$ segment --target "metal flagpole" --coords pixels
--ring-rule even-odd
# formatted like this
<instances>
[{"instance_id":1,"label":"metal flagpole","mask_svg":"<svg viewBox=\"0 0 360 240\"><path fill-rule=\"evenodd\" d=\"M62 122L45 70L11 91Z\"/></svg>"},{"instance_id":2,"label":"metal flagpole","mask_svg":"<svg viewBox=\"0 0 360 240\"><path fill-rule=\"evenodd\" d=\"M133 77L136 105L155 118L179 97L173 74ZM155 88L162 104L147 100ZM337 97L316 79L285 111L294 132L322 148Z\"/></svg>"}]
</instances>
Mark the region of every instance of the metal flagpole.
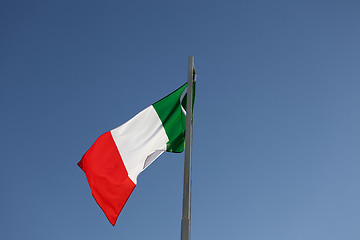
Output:
<instances>
[{"instance_id":1,"label":"metal flagpole","mask_svg":"<svg viewBox=\"0 0 360 240\"><path fill-rule=\"evenodd\" d=\"M189 55L188 62L188 76L187 97L186 120L185 145L184 173L183 196L183 208L181 226L181 240L190 240L191 213L191 176L192 160L191 156L192 138L192 132L193 100L193 86L195 74L194 69L194 57Z\"/></svg>"}]
</instances>

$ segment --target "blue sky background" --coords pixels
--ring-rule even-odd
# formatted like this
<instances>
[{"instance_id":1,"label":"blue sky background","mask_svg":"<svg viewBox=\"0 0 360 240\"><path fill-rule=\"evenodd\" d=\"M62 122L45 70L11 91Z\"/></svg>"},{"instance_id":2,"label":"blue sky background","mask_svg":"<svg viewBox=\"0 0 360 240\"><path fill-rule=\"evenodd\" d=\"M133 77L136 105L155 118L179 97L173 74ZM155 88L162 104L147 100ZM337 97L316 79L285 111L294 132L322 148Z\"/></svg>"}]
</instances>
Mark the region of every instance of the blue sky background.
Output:
<instances>
[{"instance_id":1,"label":"blue sky background","mask_svg":"<svg viewBox=\"0 0 360 240\"><path fill-rule=\"evenodd\" d=\"M0 5L0 157L0 239L180 239L183 169L183 154L164 154L139 176L138 184L122 212L115 227L110 224L92 197L85 175L76 164L99 135L120 125L140 111L186 82L188 54L194 55L198 77L194 117L192 227L192 239L303 240L358 240L360 236L360 43L360 3L356 1L63 1L19 1L1 0Z\"/></svg>"}]
</instances>

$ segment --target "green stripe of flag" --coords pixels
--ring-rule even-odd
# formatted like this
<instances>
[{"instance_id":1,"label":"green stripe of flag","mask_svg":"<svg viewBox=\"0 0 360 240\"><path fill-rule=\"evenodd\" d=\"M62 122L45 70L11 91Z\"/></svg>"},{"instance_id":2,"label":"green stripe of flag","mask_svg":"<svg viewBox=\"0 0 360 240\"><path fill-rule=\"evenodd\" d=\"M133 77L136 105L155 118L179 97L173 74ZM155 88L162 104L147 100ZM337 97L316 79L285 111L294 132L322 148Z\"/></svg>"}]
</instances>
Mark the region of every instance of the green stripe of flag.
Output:
<instances>
[{"instance_id":1,"label":"green stripe of flag","mask_svg":"<svg viewBox=\"0 0 360 240\"><path fill-rule=\"evenodd\" d=\"M186 83L175 91L164 98L153 104L153 106L159 117L161 121L169 140L167 144L167 152L181 152L184 150L185 140L186 117L181 108L182 103L180 103L182 95L188 84ZM186 95L182 97L186 100ZM184 108L186 112L186 103Z\"/></svg>"}]
</instances>

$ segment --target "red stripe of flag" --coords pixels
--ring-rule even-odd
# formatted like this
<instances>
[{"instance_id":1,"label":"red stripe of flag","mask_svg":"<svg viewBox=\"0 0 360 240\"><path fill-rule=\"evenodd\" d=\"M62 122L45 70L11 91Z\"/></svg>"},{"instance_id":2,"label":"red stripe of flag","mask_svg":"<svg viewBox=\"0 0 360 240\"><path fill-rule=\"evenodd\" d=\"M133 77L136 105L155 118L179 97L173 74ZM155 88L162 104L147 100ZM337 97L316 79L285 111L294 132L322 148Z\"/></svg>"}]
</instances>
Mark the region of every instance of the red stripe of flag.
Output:
<instances>
[{"instance_id":1,"label":"red stripe of flag","mask_svg":"<svg viewBox=\"0 0 360 240\"><path fill-rule=\"evenodd\" d=\"M112 225L115 225L117 218L136 185L132 181L128 176L128 174L122 159L110 132L106 132L98 138L88 151L84 155L78 164L78 165L85 173L91 189L92 194L98 204Z\"/></svg>"}]
</instances>

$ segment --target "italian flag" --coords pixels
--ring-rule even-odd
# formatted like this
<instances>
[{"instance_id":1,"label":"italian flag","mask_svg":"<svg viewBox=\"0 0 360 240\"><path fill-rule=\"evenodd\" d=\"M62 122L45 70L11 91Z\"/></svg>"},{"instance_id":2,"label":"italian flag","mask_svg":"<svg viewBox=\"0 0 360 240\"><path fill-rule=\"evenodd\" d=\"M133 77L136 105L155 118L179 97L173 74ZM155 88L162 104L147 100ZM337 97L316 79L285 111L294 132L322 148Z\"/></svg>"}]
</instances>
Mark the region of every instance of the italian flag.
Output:
<instances>
[{"instance_id":1,"label":"italian flag","mask_svg":"<svg viewBox=\"0 0 360 240\"><path fill-rule=\"evenodd\" d=\"M112 225L115 225L117 218L137 183L137 176L165 151L170 152L180 152L184 151L185 139L186 113L186 96L187 84L185 84L175 91L142 111L127 122L120 126L100 136L84 155L78 165L85 173L93 196L98 204L101 208Z\"/></svg>"}]
</instances>

